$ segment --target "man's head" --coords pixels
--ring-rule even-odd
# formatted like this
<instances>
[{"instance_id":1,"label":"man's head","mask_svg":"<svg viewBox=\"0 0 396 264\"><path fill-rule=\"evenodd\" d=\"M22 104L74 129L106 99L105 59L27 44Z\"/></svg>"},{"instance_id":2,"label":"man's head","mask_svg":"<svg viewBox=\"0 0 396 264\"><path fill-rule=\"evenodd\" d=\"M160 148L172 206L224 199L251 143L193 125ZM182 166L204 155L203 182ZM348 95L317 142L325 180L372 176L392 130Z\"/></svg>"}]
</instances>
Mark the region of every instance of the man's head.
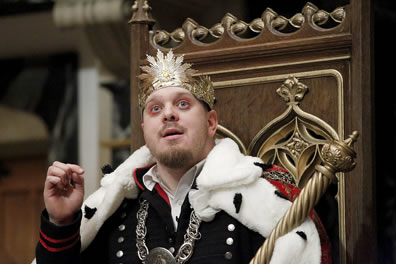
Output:
<instances>
[{"instance_id":1,"label":"man's head","mask_svg":"<svg viewBox=\"0 0 396 264\"><path fill-rule=\"evenodd\" d=\"M189 69L191 72L190 65L182 64L182 57L173 58L173 53L164 57L160 50L156 60L151 57L150 62L152 67L143 68L144 71L154 73L153 68L157 67L156 72L162 76L158 77L154 74L149 78L142 78L145 80L150 79L152 84L146 82L146 86L139 98L145 100L141 102L142 112L142 127L146 143L151 152L160 164L170 168L189 168L198 162L205 158L214 145L214 138L217 126L217 114L212 108L214 99L213 92L213 88L208 77L206 80L209 87L201 81L197 86L197 81L190 76L183 76ZM158 65L167 66L160 70ZM174 74L176 71L178 75Z\"/></svg>"}]
</instances>

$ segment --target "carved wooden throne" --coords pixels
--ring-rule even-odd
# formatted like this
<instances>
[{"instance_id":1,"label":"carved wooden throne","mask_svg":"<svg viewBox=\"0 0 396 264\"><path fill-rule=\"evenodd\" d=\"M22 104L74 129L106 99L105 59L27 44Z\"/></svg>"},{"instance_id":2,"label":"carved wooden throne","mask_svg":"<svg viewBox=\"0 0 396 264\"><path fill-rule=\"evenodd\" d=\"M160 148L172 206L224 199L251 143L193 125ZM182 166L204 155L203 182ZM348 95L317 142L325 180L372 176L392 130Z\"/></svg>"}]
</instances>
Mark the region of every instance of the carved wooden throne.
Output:
<instances>
[{"instance_id":1,"label":"carved wooden throne","mask_svg":"<svg viewBox=\"0 0 396 264\"><path fill-rule=\"evenodd\" d=\"M248 23L240 20L231 14L226 14L219 23L208 29L188 18L182 26L171 33L163 30L151 31L154 21L150 15L150 7L147 1L135 1L131 21L131 105L132 151L144 144L140 128L140 115L138 105L138 82L136 76L140 74L140 66L146 63L146 53L155 54L157 49L165 51L171 47L176 54L184 54L185 61L192 63L199 73L210 75L214 83L217 102L214 107L218 113L220 127L217 135L232 137L239 145L241 150L247 154L260 156L265 162L277 164L285 168L293 175L296 185L301 188L305 186L315 170L315 166L323 161L321 151L324 145L332 140L341 140L355 129L362 134L355 146L358 155L356 168L352 172L337 174L338 189L335 202L336 228L329 231L336 241L334 263L375 263L375 231L374 227L371 122L370 27L363 27L363 23L370 24L369 1L351 1L350 5L327 12L309 3L304 6L301 12L290 18L283 17L271 9L266 9L260 17ZM365 239L360 240L364 233Z\"/></svg>"}]
</instances>

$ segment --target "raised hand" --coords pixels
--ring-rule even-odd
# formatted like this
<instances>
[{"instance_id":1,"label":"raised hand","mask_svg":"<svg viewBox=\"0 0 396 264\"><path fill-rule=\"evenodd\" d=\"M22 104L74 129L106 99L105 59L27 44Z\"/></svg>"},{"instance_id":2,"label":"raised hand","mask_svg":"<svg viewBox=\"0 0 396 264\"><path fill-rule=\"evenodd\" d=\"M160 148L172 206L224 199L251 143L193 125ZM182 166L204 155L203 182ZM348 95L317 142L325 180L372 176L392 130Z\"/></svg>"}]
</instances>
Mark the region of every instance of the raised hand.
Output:
<instances>
[{"instance_id":1,"label":"raised hand","mask_svg":"<svg viewBox=\"0 0 396 264\"><path fill-rule=\"evenodd\" d=\"M84 179L83 177L84 171L80 166L72 164L67 164L56 161L48 168L44 189L44 202L51 222L58 226L65 225L72 223L74 214L81 208L84 196Z\"/></svg>"}]
</instances>

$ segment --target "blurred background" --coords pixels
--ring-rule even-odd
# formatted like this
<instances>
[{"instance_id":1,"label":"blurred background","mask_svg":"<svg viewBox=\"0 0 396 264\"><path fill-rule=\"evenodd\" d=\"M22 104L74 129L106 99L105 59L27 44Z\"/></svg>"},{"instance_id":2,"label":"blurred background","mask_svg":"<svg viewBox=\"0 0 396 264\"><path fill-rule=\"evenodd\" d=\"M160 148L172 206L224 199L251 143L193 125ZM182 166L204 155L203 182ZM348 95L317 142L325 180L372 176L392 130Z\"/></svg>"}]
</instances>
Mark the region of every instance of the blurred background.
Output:
<instances>
[{"instance_id":1,"label":"blurred background","mask_svg":"<svg viewBox=\"0 0 396 264\"><path fill-rule=\"evenodd\" d=\"M130 133L129 51L131 42L128 21L131 16L132 0L0 0L0 208L0 263L29 263L34 257L34 251L38 236L40 212L43 208L42 189L48 165L56 160L80 164L86 171L86 195L92 193L99 185L99 181L102 176L100 168L108 163L115 168L129 155L129 144L133 137ZM396 159L393 149L396 144L394 126L396 115L395 90L391 81L394 57L394 51L391 28L396 24L396 2L389 0L377 0L372 3L374 20L375 78L376 151L378 254L378 263L396 263L396 204L395 199L396 175L394 166ZM150 0L153 17L157 22L155 27L171 31L181 26L187 17L192 18L201 25L209 27L219 22L227 12L248 23L261 15L268 6L286 18L302 11L306 1L248 0ZM331 12L337 7L348 4L348 0L310 1L321 9Z\"/></svg>"}]
</instances>

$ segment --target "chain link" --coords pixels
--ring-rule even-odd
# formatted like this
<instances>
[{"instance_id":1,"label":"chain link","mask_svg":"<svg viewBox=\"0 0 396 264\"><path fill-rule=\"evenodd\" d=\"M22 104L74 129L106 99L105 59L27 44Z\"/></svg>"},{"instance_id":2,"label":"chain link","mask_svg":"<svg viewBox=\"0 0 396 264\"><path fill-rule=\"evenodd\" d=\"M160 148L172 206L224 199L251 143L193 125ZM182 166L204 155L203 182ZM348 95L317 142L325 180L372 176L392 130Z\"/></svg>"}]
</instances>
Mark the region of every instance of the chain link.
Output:
<instances>
[{"instance_id":1,"label":"chain link","mask_svg":"<svg viewBox=\"0 0 396 264\"><path fill-rule=\"evenodd\" d=\"M190 217L189 225L186 232L184 236L184 242L179 249L177 254L175 258L177 264L182 264L189 260L192 256L195 243L195 241L200 239L201 235L199 231L199 228L201 221L197 215L196 215L194 210L192 210ZM149 254L149 251L145 242L147 231L146 222L148 214L149 203L145 200L140 202L140 207L137 213L136 242L138 256L142 263L145 264L146 259Z\"/></svg>"},{"instance_id":2,"label":"chain link","mask_svg":"<svg viewBox=\"0 0 396 264\"><path fill-rule=\"evenodd\" d=\"M147 257L149 253L149 251L147 247L145 242L145 238L147 233L147 229L145 225L146 220L148 215L148 211L149 203L145 200L143 200L140 204L140 208L137 213L137 217L136 238L136 243L138 256L140 260L142 260L143 264L145 263L144 261Z\"/></svg>"},{"instance_id":3,"label":"chain link","mask_svg":"<svg viewBox=\"0 0 396 264\"><path fill-rule=\"evenodd\" d=\"M195 244L195 240L199 240L201 237L201 235L199 231L199 228L201 221L196 215L194 210L192 210L190 217L189 227L188 227L185 235L184 236L184 242L179 249L177 254L176 257L177 264L182 264L186 262L192 256L193 250Z\"/></svg>"}]
</instances>

